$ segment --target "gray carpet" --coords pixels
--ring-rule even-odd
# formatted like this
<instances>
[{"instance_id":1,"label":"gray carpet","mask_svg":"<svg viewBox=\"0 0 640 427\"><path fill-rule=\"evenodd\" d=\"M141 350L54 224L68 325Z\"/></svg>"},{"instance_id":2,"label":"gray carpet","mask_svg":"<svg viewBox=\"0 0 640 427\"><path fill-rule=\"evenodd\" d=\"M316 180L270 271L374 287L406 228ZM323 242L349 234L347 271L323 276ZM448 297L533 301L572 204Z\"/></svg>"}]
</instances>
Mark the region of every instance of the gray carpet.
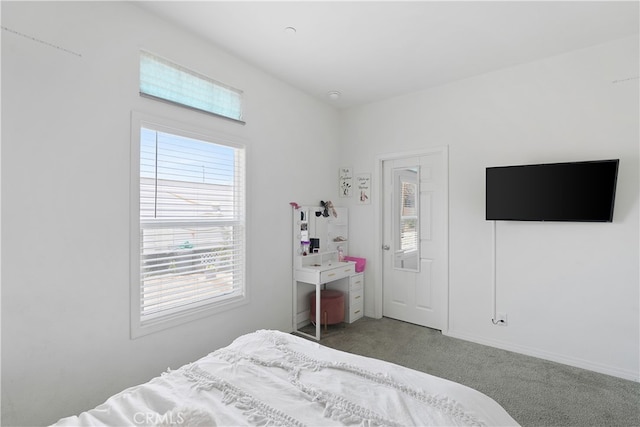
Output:
<instances>
[{"instance_id":1,"label":"gray carpet","mask_svg":"<svg viewBox=\"0 0 640 427\"><path fill-rule=\"evenodd\" d=\"M331 326L321 339L321 344L348 352L381 359L463 384L488 395L504 407L514 419L524 426L566 426L587 427L640 426L640 383L625 380L482 345L444 336L438 331L386 318L379 320L364 318L352 324Z\"/></svg>"}]
</instances>

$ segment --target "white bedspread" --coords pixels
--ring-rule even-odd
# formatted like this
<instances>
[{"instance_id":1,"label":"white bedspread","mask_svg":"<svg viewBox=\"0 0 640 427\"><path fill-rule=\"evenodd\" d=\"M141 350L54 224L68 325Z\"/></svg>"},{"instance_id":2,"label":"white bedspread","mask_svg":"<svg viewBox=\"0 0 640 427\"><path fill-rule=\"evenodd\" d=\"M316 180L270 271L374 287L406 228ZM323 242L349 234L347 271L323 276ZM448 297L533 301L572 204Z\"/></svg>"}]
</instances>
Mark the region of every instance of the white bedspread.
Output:
<instances>
[{"instance_id":1,"label":"white bedspread","mask_svg":"<svg viewBox=\"0 0 640 427\"><path fill-rule=\"evenodd\" d=\"M230 345L195 362L165 373L147 383L127 389L113 396L100 406L76 416L61 419L56 426L126 426L149 425L204 426L276 425L307 426L353 425L372 426L451 426L474 425L498 426L518 424L495 401L480 392L456 383L386 362L334 350L295 336L275 331L258 331L239 337Z\"/></svg>"}]
</instances>

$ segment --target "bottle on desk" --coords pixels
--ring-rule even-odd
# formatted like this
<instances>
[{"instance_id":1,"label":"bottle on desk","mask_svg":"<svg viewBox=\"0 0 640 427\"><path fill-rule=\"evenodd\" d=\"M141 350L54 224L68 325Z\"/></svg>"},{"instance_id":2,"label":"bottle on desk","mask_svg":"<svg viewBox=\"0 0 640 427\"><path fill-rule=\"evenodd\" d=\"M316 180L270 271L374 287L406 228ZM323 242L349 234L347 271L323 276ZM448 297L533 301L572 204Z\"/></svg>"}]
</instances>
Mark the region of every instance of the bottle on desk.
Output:
<instances>
[{"instance_id":1,"label":"bottle on desk","mask_svg":"<svg viewBox=\"0 0 640 427\"><path fill-rule=\"evenodd\" d=\"M338 252L338 261L340 262L344 262L344 255L342 247L339 247L337 248Z\"/></svg>"}]
</instances>

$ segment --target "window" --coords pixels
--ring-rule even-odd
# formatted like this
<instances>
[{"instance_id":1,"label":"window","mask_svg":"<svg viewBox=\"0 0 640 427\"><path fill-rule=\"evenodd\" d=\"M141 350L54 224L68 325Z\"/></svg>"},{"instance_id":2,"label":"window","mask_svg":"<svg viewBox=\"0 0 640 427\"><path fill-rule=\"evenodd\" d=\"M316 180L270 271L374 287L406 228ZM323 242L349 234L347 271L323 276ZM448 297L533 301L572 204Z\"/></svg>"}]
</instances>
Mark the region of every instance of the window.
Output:
<instances>
[{"instance_id":1,"label":"window","mask_svg":"<svg viewBox=\"0 0 640 427\"><path fill-rule=\"evenodd\" d=\"M417 250L418 243L417 224L417 205L416 201L417 193L417 182L415 177L415 173L411 173L409 176L401 177L401 191L400 195L401 199L400 211L400 242L399 249L405 252Z\"/></svg>"},{"instance_id":2,"label":"window","mask_svg":"<svg viewBox=\"0 0 640 427\"><path fill-rule=\"evenodd\" d=\"M242 145L207 132L195 131L182 125L147 117L134 113L132 131L132 203L134 210L132 217L132 336L135 337L243 303L245 299L245 151Z\"/></svg>"},{"instance_id":3,"label":"window","mask_svg":"<svg viewBox=\"0 0 640 427\"><path fill-rule=\"evenodd\" d=\"M224 117L243 123L242 118L242 91L228 86L176 64L147 52L140 51L140 95Z\"/></svg>"}]
</instances>

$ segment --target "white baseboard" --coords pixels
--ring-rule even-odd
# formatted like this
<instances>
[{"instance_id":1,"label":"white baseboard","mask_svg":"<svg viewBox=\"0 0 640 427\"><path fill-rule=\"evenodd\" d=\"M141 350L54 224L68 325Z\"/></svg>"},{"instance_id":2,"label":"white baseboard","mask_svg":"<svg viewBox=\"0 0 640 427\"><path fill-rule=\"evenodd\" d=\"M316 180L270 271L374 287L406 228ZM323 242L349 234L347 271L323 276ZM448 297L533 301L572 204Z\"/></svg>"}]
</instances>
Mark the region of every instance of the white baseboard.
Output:
<instances>
[{"instance_id":1,"label":"white baseboard","mask_svg":"<svg viewBox=\"0 0 640 427\"><path fill-rule=\"evenodd\" d=\"M526 355L563 364L600 373L636 382L640 382L640 372L622 369L607 365L592 362L582 359L570 357L525 346L517 345L510 343L497 340L488 339L469 334L453 332L450 330L442 333L444 335L493 347Z\"/></svg>"}]
</instances>

